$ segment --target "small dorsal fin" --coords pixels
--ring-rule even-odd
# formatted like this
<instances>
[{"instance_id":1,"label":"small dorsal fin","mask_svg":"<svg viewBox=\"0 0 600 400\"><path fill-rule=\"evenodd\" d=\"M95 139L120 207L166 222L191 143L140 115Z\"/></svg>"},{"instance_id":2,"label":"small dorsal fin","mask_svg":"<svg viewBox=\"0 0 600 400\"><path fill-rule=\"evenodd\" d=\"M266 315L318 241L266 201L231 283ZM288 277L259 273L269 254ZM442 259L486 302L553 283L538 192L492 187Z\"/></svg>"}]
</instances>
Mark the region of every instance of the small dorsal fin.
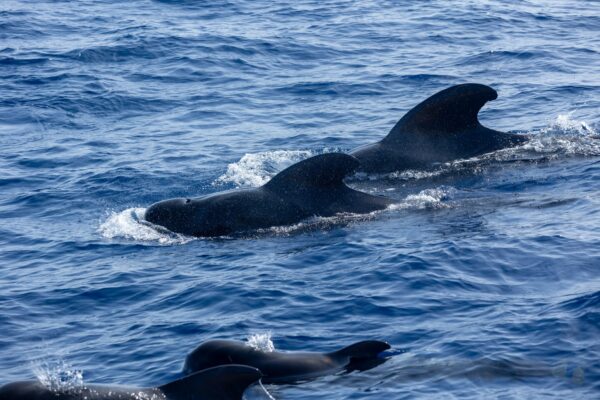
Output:
<instances>
[{"instance_id":1,"label":"small dorsal fin","mask_svg":"<svg viewBox=\"0 0 600 400\"><path fill-rule=\"evenodd\" d=\"M389 344L385 342L374 340L368 340L355 343L342 349L338 351L334 352L334 354L347 357L354 358L362 359L371 358L375 358L382 352L391 348Z\"/></svg>"},{"instance_id":2,"label":"small dorsal fin","mask_svg":"<svg viewBox=\"0 0 600 400\"><path fill-rule=\"evenodd\" d=\"M354 172L359 167L359 162L355 157L341 153L330 153L315 156L297 163L284 170L271 179L264 187L274 191L283 192L295 192L299 188L325 188L343 185L343 178Z\"/></svg>"},{"instance_id":3,"label":"small dorsal fin","mask_svg":"<svg viewBox=\"0 0 600 400\"><path fill-rule=\"evenodd\" d=\"M252 367L241 365L228 365L205 369L180 379L159 387L169 400L241 400L244 392L248 386L257 381L262 377L262 373L257 369Z\"/></svg>"},{"instance_id":4,"label":"small dorsal fin","mask_svg":"<svg viewBox=\"0 0 600 400\"><path fill-rule=\"evenodd\" d=\"M439 134L464 132L480 126L477 116L479 111L486 102L497 98L497 91L485 85L469 83L453 86L437 93L420 103L401 118L382 142L395 142L405 139L405 134Z\"/></svg>"}]
</instances>

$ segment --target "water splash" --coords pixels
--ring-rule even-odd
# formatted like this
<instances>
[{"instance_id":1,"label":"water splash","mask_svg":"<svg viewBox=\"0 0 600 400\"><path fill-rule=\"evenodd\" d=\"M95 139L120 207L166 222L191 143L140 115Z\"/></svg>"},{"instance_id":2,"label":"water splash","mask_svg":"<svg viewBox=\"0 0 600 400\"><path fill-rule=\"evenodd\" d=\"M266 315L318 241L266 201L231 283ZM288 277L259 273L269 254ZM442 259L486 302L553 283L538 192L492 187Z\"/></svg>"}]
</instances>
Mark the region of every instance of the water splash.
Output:
<instances>
[{"instance_id":1,"label":"water splash","mask_svg":"<svg viewBox=\"0 0 600 400\"><path fill-rule=\"evenodd\" d=\"M214 181L212 185L233 184L237 187L256 187L261 186L268 182L276 173L295 163L303 160L315 154L311 151L307 150L287 151L289 150L277 150L264 152L245 154L239 161L229 164L226 172Z\"/></svg>"},{"instance_id":2,"label":"water splash","mask_svg":"<svg viewBox=\"0 0 600 400\"><path fill-rule=\"evenodd\" d=\"M35 363L32 368L33 372L40 383L50 390L57 392L69 392L82 389L84 385L83 378L83 371L75 369L69 364L63 360L53 361L42 360Z\"/></svg>"},{"instance_id":3,"label":"water splash","mask_svg":"<svg viewBox=\"0 0 600 400\"><path fill-rule=\"evenodd\" d=\"M402 202L395 204L389 207L391 209L435 209L448 208L451 206L446 202L451 199L456 190L456 189L449 187L439 187L441 188L427 189L423 190L416 194L407 196Z\"/></svg>"},{"instance_id":4,"label":"water splash","mask_svg":"<svg viewBox=\"0 0 600 400\"><path fill-rule=\"evenodd\" d=\"M269 330L269 332L257 333L250 335L247 339L247 345L257 350L267 352L271 352L275 351L275 347L272 338L272 334Z\"/></svg>"},{"instance_id":5,"label":"water splash","mask_svg":"<svg viewBox=\"0 0 600 400\"><path fill-rule=\"evenodd\" d=\"M548 126L533 134L532 139L519 148L535 152L544 155L553 154L555 158L561 155L567 155L596 156L600 155L600 141L597 132L586 122L573 119L572 113L559 115Z\"/></svg>"},{"instance_id":6,"label":"water splash","mask_svg":"<svg viewBox=\"0 0 600 400\"><path fill-rule=\"evenodd\" d=\"M98 230L101 235L107 239L122 238L144 241L157 242L164 245L180 244L184 244L194 240L194 238L171 232L163 228L151 224L143 220L146 208L129 208L119 212L111 212L106 220L100 224Z\"/></svg>"}]
</instances>

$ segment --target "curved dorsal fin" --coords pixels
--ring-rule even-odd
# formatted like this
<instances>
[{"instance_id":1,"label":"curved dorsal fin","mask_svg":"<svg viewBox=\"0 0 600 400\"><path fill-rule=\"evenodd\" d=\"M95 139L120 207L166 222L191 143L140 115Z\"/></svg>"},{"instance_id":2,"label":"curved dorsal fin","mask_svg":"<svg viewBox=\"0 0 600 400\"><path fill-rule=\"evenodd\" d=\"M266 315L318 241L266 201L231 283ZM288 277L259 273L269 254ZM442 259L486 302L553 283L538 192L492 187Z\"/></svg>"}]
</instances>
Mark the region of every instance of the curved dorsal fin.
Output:
<instances>
[{"instance_id":1,"label":"curved dorsal fin","mask_svg":"<svg viewBox=\"0 0 600 400\"><path fill-rule=\"evenodd\" d=\"M394 142L403 138L405 134L438 134L463 132L480 126L477 116L479 111L486 102L497 98L497 91L485 85L469 83L453 86L437 93L420 103L406 114L393 128L383 142Z\"/></svg>"},{"instance_id":2,"label":"curved dorsal fin","mask_svg":"<svg viewBox=\"0 0 600 400\"><path fill-rule=\"evenodd\" d=\"M257 369L252 367L241 365L225 365L206 369L159 387L158 389L166 395L167 399L172 400L242 400L244 392L248 386L262 378L262 373Z\"/></svg>"},{"instance_id":3,"label":"curved dorsal fin","mask_svg":"<svg viewBox=\"0 0 600 400\"><path fill-rule=\"evenodd\" d=\"M272 178L264 187L274 191L286 193L298 191L298 189L311 188L325 188L343 185L343 179L348 175L354 172L359 167L359 162L355 157L341 153L329 153L315 156L297 163L284 170Z\"/></svg>"}]
</instances>

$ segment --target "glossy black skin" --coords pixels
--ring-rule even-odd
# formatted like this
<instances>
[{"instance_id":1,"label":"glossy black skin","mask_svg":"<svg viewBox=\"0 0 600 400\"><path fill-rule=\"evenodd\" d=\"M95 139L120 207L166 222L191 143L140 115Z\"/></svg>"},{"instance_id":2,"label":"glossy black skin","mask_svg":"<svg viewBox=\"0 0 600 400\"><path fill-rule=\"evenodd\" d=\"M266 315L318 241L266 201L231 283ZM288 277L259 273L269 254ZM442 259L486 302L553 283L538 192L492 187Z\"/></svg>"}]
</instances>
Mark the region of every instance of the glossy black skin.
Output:
<instances>
[{"instance_id":1,"label":"glossy black skin","mask_svg":"<svg viewBox=\"0 0 600 400\"><path fill-rule=\"evenodd\" d=\"M262 381L266 383L294 383L341 371L361 371L372 368L386 361L380 354L390 348L389 344L379 341L366 341L357 343L335 352L327 353L305 352L267 352L255 349L243 342L230 340L212 340L202 344L187 356L184 367L184 373L189 373L206 368L233 363L252 366L259 369L264 375Z\"/></svg>"},{"instance_id":2,"label":"glossy black skin","mask_svg":"<svg viewBox=\"0 0 600 400\"><path fill-rule=\"evenodd\" d=\"M386 173L411 169L427 169L439 163L468 158L521 144L529 139L525 136L501 132L484 127L479 123L477 114L486 102L497 98L497 92L488 86L477 84L463 84L451 87L437 93L424 101L408 112L394 127L386 137L379 142L354 149L350 153L360 161L359 171L370 173Z\"/></svg>"},{"instance_id":3,"label":"glossy black skin","mask_svg":"<svg viewBox=\"0 0 600 400\"><path fill-rule=\"evenodd\" d=\"M237 365L229 365L220 367L203 370L181 379L156 388L134 388L118 386L98 385L87 385L81 388L75 388L68 391L52 391L37 381L24 381L11 383L0 387L0 400L241 400L244 392L247 387L261 378L262 374L255 368Z\"/></svg>"},{"instance_id":4,"label":"glossy black skin","mask_svg":"<svg viewBox=\"0 0 600 400\"><path fill-rule=\"evenodd\" d=\"M159 202L149 207L145 214L145 221L164 227L171 231L187 235L204 237L221 236L252 230L293 224L313 216L329 217L344 212L361 214L383 209L392 204L391 200L378 196L374 196L351 189L343 183L344 177L352 173L359 165L358 161L349 155L338 153L330 153L316 156L298 163L281 172L265 185L258 188L226 191L194 199L173 199Z\"/></svg>"},{"instance_id":5,"label":"glossy black skin","mask_svg":"<svg viewBox=\"0 0 600 400\"><path fill-rule=\"evenodd\" d=\"M134 400L139 399L139 392L151 399L153 395L156 400L163 400L168 398L157 388L151 389L132 388L112 386L93 385L71 391L61 392L57 392L50 390L37 381L21 381L11 383L0 388L0 400L81 400L85 399L94 400L114 400L112 399Z\"/></svg>"}]
</instances>

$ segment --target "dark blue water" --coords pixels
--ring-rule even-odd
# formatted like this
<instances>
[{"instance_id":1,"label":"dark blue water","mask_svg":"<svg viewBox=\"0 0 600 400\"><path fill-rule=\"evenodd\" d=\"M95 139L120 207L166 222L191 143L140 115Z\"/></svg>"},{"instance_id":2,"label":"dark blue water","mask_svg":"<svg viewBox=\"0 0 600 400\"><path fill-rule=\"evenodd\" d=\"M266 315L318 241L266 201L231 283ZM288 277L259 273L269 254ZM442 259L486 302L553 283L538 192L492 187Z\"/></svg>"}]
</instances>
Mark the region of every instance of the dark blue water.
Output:
<instances>
[{"instance_id":1,"label":"dark blue water","mask_svg":"<svg viewBox=\"0 0 600 400\"><path fill-rule=\"evenodd\" d=\"M317 1L31 1L2 0L0 12L0 383L36 376L48 383L110 382L145 386L163 383L178 376L185 355L199 343L212 338L246 339L283 350L331 350L361 339L383 339L393 344L390 361L368 372L329 377L301 385L269 388L276 399L525 398L596 398L600 392L600 9L596 1L501 2ZM237 237L206 240L159 233L138 222L144 208L158 200L178 196L197 196L235 187L260 185L285 166L314 154L350 149L380 139L407 110L438 90L462 82L480 82L498 89L499 99L486 105L480 117L488 127L533 135L533 140L521 147L440 166L431 171L405 171L383 176L358 176L349 181L352 186L398 200L396 208L371 215L317 219ZM248 398L266 398L260 390L252 390Z\"/></svg>"}]
</instances>

